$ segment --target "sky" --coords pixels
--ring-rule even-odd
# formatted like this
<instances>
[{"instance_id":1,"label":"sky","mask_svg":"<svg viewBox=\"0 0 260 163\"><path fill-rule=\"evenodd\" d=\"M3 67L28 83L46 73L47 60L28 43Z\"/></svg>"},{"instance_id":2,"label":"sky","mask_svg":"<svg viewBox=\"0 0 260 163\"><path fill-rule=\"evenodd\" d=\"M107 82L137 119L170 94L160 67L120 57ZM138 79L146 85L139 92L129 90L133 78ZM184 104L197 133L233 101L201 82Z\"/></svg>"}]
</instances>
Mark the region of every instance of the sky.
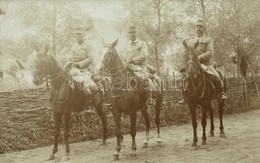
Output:
<instances>
[{"instance_id":1,"label":"sky","mask_svg":"<svg viewBox=\"0 0 260 163\"><path fill-rule=\"evenodd\" d=\"M20 7L19 5L22 1L14 0L0 0L0 7L7 13L3 15L0 15L0 38L9 38L9 39L18 41L23 38L26 34L34 32L36 32L29 29L27 29L22 25L24 24L17 24L17 20L18 18L14 14L16 9ZM85 12L93 17L95 17L101 19L112 21L118 21L127 14L126 12L118 14L118 12L122 7L122 1L118 0L87 0L89 1L81 0L74 0L73 3L78 3L83 8ZM22 4L23 3L29 3L31 2L27 0L23 0ZM52 4L53 0L52 0L44 0ZM69 2L67 3L73 2L68 0L63 0L63 2ZM62 0L58 0L56 1L60 1Z\"/></svg>"}]
</instances>

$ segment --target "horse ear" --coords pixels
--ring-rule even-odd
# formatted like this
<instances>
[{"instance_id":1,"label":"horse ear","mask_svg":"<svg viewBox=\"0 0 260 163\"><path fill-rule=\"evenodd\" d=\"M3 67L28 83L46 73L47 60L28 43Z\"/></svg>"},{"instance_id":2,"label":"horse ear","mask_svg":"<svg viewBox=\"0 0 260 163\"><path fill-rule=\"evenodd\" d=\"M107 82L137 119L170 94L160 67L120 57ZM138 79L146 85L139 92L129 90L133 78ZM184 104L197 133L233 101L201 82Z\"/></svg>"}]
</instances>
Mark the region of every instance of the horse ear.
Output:
<instances>
[{"instance_id":1,"label":"horse ear","mask_svg":"<svg viewBox=\"0 0 260 163\"><path fill-rule=\"evenodd\" d=\"M188 47L187 43L184 39L182 42L183 46L187 49Z\"/></svg>"},{"instance_id":2,"label":"horse ear","mask_svg":"<svg viewBox=\"0 0 260 163\"><path fill-rule=\"evenodd\" d=\"M111 44L113 48L117 45L118 39L118 38Z\"/></svg>"}]
</instances>

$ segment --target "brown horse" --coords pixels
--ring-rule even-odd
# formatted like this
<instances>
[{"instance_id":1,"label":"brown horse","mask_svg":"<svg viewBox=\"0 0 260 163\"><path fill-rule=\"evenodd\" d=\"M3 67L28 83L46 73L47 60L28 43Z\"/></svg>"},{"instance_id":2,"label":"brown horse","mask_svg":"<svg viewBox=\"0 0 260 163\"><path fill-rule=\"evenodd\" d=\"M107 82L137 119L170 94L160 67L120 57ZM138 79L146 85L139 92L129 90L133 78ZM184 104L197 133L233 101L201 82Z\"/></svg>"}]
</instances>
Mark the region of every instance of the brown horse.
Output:
<instances>
[{"instance_id":1,"label":"brown horse","mask_svg":"<svg viewBox=\"0 0 260 163\"><path fill-rule=\"evenodd\" d=\"M144 143L144 147L147 147L149 138L149 134L150 124L149 116L147 110L148 109L147 100L148 98L146 90L141 88L147 87L148 82L143 82L139 79L135 78L133 73L128 67L128 63L124 65L115 48L117 44L117 40L111 44L105 46L105 47L102 51L102 55L101 59L104 69L109 71L109 74L112 79L111 81L110 88L112 108L112 113L114 118L115 124L115 132L117 143L116 150L113 155L114 160L119 160L119 153L121 149L121 117L122 113L130 115L131 125L130 133L132 138L132 151L130 156L135 157L137 156L136 151L137 148L135 139L136 133L136 125L137 111L140 110L145 120L146 130L146 137ZM152 93L155 103L155 108L156 116L155 120L157 128L157 143L160 145L162 141L160 137L160 132L159 125L160 121L159 116L160 114L162 101L163 97L161 88L160 88Z\"/></svg>"},{"instance_id":2,"label":"brown horse","mask_svg":"<svg viewBox=\"0 0 260 163\"><path fill-rule=\"evenodd\" d=\"M66 148L65 151L65 156L63 156L63 160L68 160L70 151L68 139L69 137L69 128L71 112L77 111L81 111L85 104L84 98L85 94L83 93L82 88L79 83L74 83L74 89L71 88L69 82L71 82L69 74L65 71L61 65L54 56L47 54L47 50L42 51L40 50L37 54L35 61L35 67L33 77L33 81L35 85L39 85L43 83L45 78L49 81L50 87L51 100L54 107L53 113L55 122L54 145L52 152L47 160L54 160L55 154L58 150L58 141L60 134L60 129L62 116L64 116L65 129L64 134ZM106 116L103 111L102 102L102 92L97 92L92 94L92 105L89 106L94 106L96 110L102 121L103 127L103 135L102 144L106 144L107 132L107 120Z\"/></svg>"},{"instance_id":3,"label":"brown horse","mask_svg":"<svg viewBox=\"0 0 260 163\"><path fill-rule=\"evenodd\" d=\"M197 146L197 140L198 142L197 133L197 129L196 110L199 104L201 106L202 112L202 118L201 123L203 128L202 141L202 145L205 145L207 137L206 136L206 128L207 120L206 122L207 112L209 112L211 124L210 129L210 136L214 136L214 130L213 111L212 100L217 99L218 101L219 111L218 109L220 120L220 135L221 137L225 135L224 133L223 120L223 112L224 102L220 100L217 98L217 94L212 82L211 81L209 75L204 72L203 71L198 60L198 54L196 50L196 49L199 44L198 42L192 47L187 46L187 42L183 41L183 44L187 51L187 55L192 59L187 64L186 71L188 76L187 79L186 83L184 87L186 90L186 94L187 100L191 115L193 130L193 141L192 146Z\"/></svg>"}]
</instances>

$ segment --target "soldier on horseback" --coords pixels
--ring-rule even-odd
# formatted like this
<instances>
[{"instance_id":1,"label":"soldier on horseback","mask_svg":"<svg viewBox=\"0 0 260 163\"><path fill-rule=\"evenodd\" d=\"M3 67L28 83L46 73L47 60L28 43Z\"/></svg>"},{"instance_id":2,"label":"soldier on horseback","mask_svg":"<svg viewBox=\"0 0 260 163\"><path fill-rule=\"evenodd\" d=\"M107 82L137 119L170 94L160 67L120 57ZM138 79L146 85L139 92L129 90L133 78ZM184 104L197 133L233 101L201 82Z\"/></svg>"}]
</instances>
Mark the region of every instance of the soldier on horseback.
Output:
<instances>
[{"instance_id":1,"label":"soldier on horseback","mask_svg":"<svg viewBox=\"0 0 260 163\"><path fill-rule=\"evenodd\" d=\"M75 36L77 40L77 42L72 48L70 56L67 67L68 70L69 68L70 75L73 77L71 78L77 82L83 83L82 84L82 91L83 89L85 96L86 94L86 106L89 106L90 102L90 94L93 93L97 92L99 90L97 84L92 80L93 70L93 57L92 59L93 54L92 45L88 42L85 39L85 32L83 28L77 28L75 32Z\"/></svg>"},{"instance_id":2,"label":"soldier on horseback","mask_svg":"<svg viewBox=\"0 0 260 163\"><path fill-rule=\"evenodd\" d=\"M148 87L151 90L148 90L148 97L147 104L150 105L155 105L153 104L152 93L152 89L157 89L157 85L156 81L151 80L156 76L152 75L155 73L155 69L150 65L146 64L146 62L148 55L148 47L145 41L143 41L137 38L137 30L136 26L132 25L128 27L129 39L129 40L127 44L127 48L126 59L127 63L129 63L128 67L132 70L137 77L143 81L147 81Z\"/></svg>"},{"instance_id":3,"label":"soldier on horseback","mask_svg":"<svg viewBox=\"0 0 260 163\"><path fill-rule=\"evenodd\" d=\"M198 59L201 65L202 70L207 74L209 75L211 80L214 85L219 96L218 96L220 100L225 100L227 99L227 95L224 93L223 84L222 79L221 81L220 75L216 70L214 67L214 66L211 61L211 59L213 55L213 42L211 37L207 36L204 32L205 32L205 28L204 21L200 20L199 19L196 23L196 27L197 35L193 38L188 41L188 46L192 47L193 46L197 43L198 43L196 50L198 54ZM184 104L186 103L185 98L182 98L179 102L179 104ZM185 79L184 78L183 87L183 92L184 90L185 91L184 84L185 83ZM184 94L185 96L185 92L184 92Z\"/></svg>"}]
</instances>

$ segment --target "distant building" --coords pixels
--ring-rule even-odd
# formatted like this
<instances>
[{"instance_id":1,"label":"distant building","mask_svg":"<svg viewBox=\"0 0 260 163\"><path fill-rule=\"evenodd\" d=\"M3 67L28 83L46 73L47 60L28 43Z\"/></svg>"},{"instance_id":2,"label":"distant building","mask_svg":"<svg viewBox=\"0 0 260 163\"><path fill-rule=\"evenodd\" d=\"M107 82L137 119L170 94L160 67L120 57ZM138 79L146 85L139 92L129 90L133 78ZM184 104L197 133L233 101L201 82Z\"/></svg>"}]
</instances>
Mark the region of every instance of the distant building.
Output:
<instances>
[{"instance_id":1,"label":"distant building","mask_svg":"<svg viewBox=\"0 0 260 163\"><path fill-rule=\"evenodd\" d=\"M10 90L19 89L26 87L31 87L32 84L31 83L32 77L31 70L30 70L28 65L27 65L22 61L11 54L5 50L1 48L0 51L0 91L6 91Z\"/></svg>"}]
</instances>

